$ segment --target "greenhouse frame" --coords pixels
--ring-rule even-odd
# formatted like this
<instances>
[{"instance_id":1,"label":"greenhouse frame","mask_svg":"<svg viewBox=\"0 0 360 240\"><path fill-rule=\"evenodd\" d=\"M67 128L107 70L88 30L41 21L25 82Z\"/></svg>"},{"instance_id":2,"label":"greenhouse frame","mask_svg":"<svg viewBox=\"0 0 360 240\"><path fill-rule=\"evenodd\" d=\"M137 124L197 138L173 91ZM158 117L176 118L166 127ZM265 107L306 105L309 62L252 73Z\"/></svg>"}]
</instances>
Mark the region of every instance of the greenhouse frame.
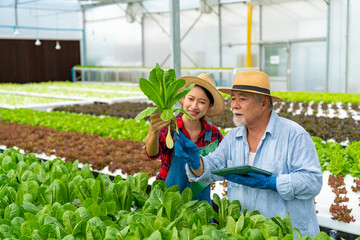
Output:
<instances>
[{"instance_id":1,"label":"greenhouse frame","mask_svg":"<svg viewBox=\"0 0 360 240\"><path fill-rule=\"evenodd\" d=\"M358 17L359 3L354 0L341 1L331 0L291 1L287 0L271 1L179 1L163 1L159 0L139 1L40 1L3 0L0 7L1 14L0 39L24 39L57 41L65 43L70 40L79 42L80 60L79 65L133 67L153 67L157 61L161 66L195 68L241 68L250 67L266 71L271 77L274 90L283 90L333 92L359 92L360 86L357 78L359 69L357 66L359 51L356 45L360 37L355 23L359 21ZM220 85L230 85L231 82L220 79L216 82ZM252 4L251 11L248 2ZM248 29L249 17L251 22Z\"/></svg>"},{"instance_id":2,"label":"greenhouse frame","mask_svg":"<svg viewBox=\"0 0 360 240\"><path fill-rule=\"evenodd\" d=\"M360 239L360 0L0 0L0 239ZM228 158L224 159L225 170L215 166L215 172L250 169L275 181L275 185L250 186L229 179L226 174L211 182L189 183L190 187L183 189L175 184L170 188L162 171L169 171L178 141L191 140L199 153L203 168L205 164L203 158L224 145L211 145L214 141L230 144ZM297 216L281 213L269 217L260 211L277 208L272 205L247 210L245 198L231 201L230 189L246 187L249 199L260 198L260 194L249 198L252 189L268 191L283 202L294 200L311 205L320 230L316 236L306 236L292 224ZM251 148L249 140L248 116L256 118L259 109L269 114L264 130L258 137L256 148ZM269 129L270 116L283 123L276 126L288 141L270 149L266 141L276 141L275 131ZM190 113L183 101L195 89L208 106L198 107ZM287 177L293 199L285 199L276 184L280 175ZM238 84L239 76L261 74L263 83ZM151 155L148 152L149 135L158 134L155 143L160 147ZM196 195L207 187L211 197L209 201L193 201ZM209 125L218 140L203 140L204 146L198 143L201 136L209 138ZM155 131L153 121L171 121ZM208 114L218 101L222 113ZM267 151L265 169L256 169L255 165L265 162L262 154ZM311 158L313 172L301 168ZM187 161L187 174L195 172ZM297 183L293 174L300 174L303 177ZM244 135L234 135L240 126ZM307 147L295 152L307 140ZM244 147L235 144L241 137ZM250 98L254 107L246 109ZM204 87L195 81L207 81ZM290 136L294 132L305 139ZM185 86L187 80L197 85ZM187 131L185 138L177 131ZM194 138L189 131L199 131ZM180 169L184 171L186 164L181 162ZM230 151L244 153L245 158ZM189 130L189 122L197 128ZM226 138L226 136L235 136L236 140ZM279 157L268 156L270 152Z\"/></svg>"}]
</instances>

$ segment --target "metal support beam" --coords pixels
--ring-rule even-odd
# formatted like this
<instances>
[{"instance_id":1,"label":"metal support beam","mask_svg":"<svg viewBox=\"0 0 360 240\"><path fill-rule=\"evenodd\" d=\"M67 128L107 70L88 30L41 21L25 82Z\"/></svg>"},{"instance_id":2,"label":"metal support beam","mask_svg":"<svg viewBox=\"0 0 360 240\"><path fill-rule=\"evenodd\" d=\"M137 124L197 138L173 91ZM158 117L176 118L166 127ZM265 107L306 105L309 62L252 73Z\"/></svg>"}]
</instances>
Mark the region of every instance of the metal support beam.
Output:
<instances>
[{"instance_id":1,"label":"metal support beam","mask_svg":"<svg viewBox=\"0 0 360 240\"><path fill-rule=\"evenodd\" d=\"M248 2L247 22L247 48L246 63L246 67L248 68L252 67L252 62L251 45L251 38L252 20L252 10L253 4L250 2Z\"/></svg>"},{"instance_id":2,"label":"metal support beam","mask_svg":"<svg viewBox=\"0 0 360 240\"><path fill-rule=\"evenodd\" d=\"M188 34L193 28L200 19L202 15L202 13L200 13L198 17L197 17L193 23L188 29L182 37L181 36L180 42L181 44L181 42ZM198 67L198 64L193 60L191 58L183 49L180 49L183 54L190 60L195 67ZM163 65L168 59L171 55L171 54L172 53L168 54L164 60L163 60L161 65ZM170 37L169 34L168 36Z\"/></svg>"},{"instance_id":3,"label":"metal support beam","mask_svg":"<svg viewBox=\"0 0 360 240\"><path fill-rule=\"evenodd\" d=\"M17 12L18 0L15 0L14 10L15 12L15 25L16 29L14 30L17 30L18 24L18 16Z\"/></svg>"},{"instance_id":4,"label":"metal support beam","mask_svg":"<svg viewBox=\"0 0 360 240\"><path fill-rule=\"evenodd\" d=\"M219 48L219 67L222 68L223 66L222 49L222 21L221 16L222 18L221 10L222 6L220 2L220 0L218 0L218 30ZM223 75L221 71L219 74L220 81L219 79L219 86L223 86Z\"/></svg>"},{"instance_id":5,"label":"metal support beam","mask_svg":"<svg viewBox=\"0 0 360 240\"><path fill-rule=\"evenodd\" d=\"M169 0L170 12L170 41L171 67L175 70L177 77L181 77L181 57L180 38L180 14L179 10L180 8L179 4L179 0Z\"/></svg>"},{"instance_id":6,"label":"metal support beam","mask_svg":"<svg viewBox=\"0 0 360 240\"><path fill-rule=\"evenodd\" d=\"M86 65L86 34L85 36L86 30L86 23L85 18L86 20L85 13L85 9L82 9L81 13L82 15L82 26L83 24L82 31L82 59L81 63L82 65Z\"/></svg>"},{"instance_id":7,"label":"metal support beam","mask_svg":"<svg viewBox=\"0 0 360 240\"><path fill-rule=\"evenodd\" d=\"M259 6L259 40L260 42L263 41L263 23L262 25L263 20L262 15L263 17L263 11L261 3ZM258 44L259 48L259 69L262 71L264 71L263 60L263 49L260 44L259 46Z\"/></svg>"},{"instance_id":8,"label":"metal support beam","mask_svg":"<svg viewBox=\"0 0 360 240\"><path fill-rule=\"evenodd\" d=\"M221 15L222 17L221 12L221 5L220 0L218 2L218 29L219 45L219 66L221 69L223 65L222 60L222 22Z\"/></svg>"},{"instance_id":9,"label":"metal support beam","mask_svg":"<svg viewBox=\"0 0 360 240\"><path fill-rule=\"evenodd\" d=\"M347 0L346 3L346 34L345 51L345 93L349 92L348 91L348 77L349 63L348 59L349 51L349 20L350 16L349 15L350 11L349 7L350 3L350 0Z\"/></svg>"},{"instance_id":10,"label":"metal support beam","mask_svg":"<svg viewBox=\"0 0 360 240\"><path fill-rule=\"evenodd\" d=\"M329 92L329 68L330 46L330 25L331 17L330 19L331 9L331 0L330 0L326 3L328 4L327 11L327 30L326 47L326 82L325 91L328 92Z\"/></svg>"},{"instance_id":11,"label":"metal support beam","mask_svg":"<svg viewBox=\"0 0 360 240\"><path fill-rule=\"evenodd\" d=\"M181 38L180 41L182 41L190 32L196 24L200 19L202 15L202 13L199 14L199 15L192 24Z\"/></svg>"},{"instance_id":12,"label":"metal support beam","mask_svg":"<svg viewBox=\"0 0 360 240\"><path fill-rule=\"evenodd\" d=\"M146 17L142 16L141 21L141 64L143 68L145 65L145 39L144 35L145 31L144 26L144 18Z\"/></svg>"}]
</instances>

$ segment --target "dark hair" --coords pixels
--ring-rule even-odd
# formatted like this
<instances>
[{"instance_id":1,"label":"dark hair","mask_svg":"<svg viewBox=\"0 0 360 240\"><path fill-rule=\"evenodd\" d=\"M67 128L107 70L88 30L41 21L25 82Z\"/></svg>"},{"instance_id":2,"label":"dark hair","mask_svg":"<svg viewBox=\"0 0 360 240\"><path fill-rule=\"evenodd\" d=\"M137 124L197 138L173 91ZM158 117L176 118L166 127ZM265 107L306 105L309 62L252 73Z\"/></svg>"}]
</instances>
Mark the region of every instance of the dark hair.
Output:
<instances>
[{"instance_id":1,"label":"dark hair","mask_svg":"<svg viewBox=\"0 0 360 240\"><path fill-rule=\"evenodd\" d=\"M214 99L211 93L205 88L199 85L194 85L200 87L205 93L208 98L210 102L210 105L214 105Z\"/></svg>"}]
</instances>

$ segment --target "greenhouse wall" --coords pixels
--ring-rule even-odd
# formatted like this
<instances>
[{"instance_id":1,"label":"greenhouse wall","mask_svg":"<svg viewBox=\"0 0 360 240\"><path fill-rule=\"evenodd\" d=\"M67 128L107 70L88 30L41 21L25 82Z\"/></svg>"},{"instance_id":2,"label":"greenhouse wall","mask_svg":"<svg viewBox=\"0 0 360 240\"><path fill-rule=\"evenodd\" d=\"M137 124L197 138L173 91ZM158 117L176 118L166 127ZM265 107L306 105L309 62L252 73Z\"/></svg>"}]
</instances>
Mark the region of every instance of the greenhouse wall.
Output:
<instances>
[{"instance_id":1,"label":"greenhouse wall","mask_svg":"<svg viewBox=\"0 0 360 240\"><path fill-rule=\"evenodd\" d=\"M221 7L221 25L222 35L222 67L246 67L247 26L247 6L243 3L236 3L232 4L226 4ZM252 67L259 67L259 6L254 6L252 12L252 24L251 39L252 45L251 49L252 61Z\"/></svg>"},{"instance_id":2,"label":"greenhouse wall","mask_svg":"<svg viewBox=\"0 0 360 240\"><path fill-rule=\"evenodd\" d=\"M360 72L359 65L360 57L360 50L358 46L360 39L360 31L357 25L360 20L359 14L360 8L360 2L356 0L341 1L335 0L330 0L330 17L329 40L329 65L328 69L329 89L330 92L346 92L355 93L360 92L360 83L358 79Z\"/></svg>"},{"instance_id":3,"label":"greenhouse wall","mask_svg":"<svg viewBox=\"0 0 360 240\"><path fill-rule=\"evenodd\" d=\"M71 80L71 68L75 65L80 64L80 46L79 41L61 41L61 50L57 50L54 48L56 44L54 40L43 40L41 46L35 46L33 40L17 39L0 39L0 81L4 82L21 83L51 81L60 81Z\"/></svg>"},{"instance_id":4,"label":"greenhouse wall","mask_svg":"<svg viewBox=\"0 0 360 240\"><path fill-rule=\"evenodd\" d=\"M360 23L360 13L359 15L360 7L360 1L356 0L351 0L349 8L349 33L348 59L349 57L348 64L348 77L347 92L356 93L360 93L360 83L359 79L360 73L360 69L359 65L360 59L360 50L359 46L360 40L360 32L358 24Z\"/></svg>"},{"instance_id":5,"label":"greenhouse wall","mask_svg":"<svg viewBox=\"0 0 360 240\"><path fill-rule=\"evenodd\" d=\"M125 14L126 4L119 4L115 5L112 5L94 8L87 10L85 15L86 59L87 65L104 66L142 66L141 57L142 52L141 45L141 24L137 21L133 23L128 23L125 18Z\"/></svg>"},{"instance_id":6,"label":"greenhouse wall","mask_svg":"<svg viewBox=\"0 0 360 240\"><path fill-rule=\"evenodd\" d=\"M251 51L252 67L267 72L270 76L274 90L319 91L326 91L326 67L327 5L323 0L314 0L310 3L303 1L286 1L275 4L254 5L252 11ZM126 4L117 4L116 8L109 6L96 8L86 11L86 23L87 61L89 65L124 66L143 66L152 67L157 63L165 67L170 67L169 13L167 4L159 5L161 1L149 1L144 3L142 16L132 23L126 22ZM225 1L219 6L213 4L210 12L201 12L201 7L198 3L183 1L181 7L180 19L181 39L181 67L217 68L221 67L230 68L242 68L246 66L248 5L243 2ZM107 53L100 59L101 53ZM141 26L143 22L143 31Z\"/></svg>"},{"instance_id":7,"label":"greenhouse wall","mask_svg":"<svg viewBox=\"0 0 360 240\"><path fill-rule=\"evenodd\" d=\"M333 0L289 1L269 1L253 2L252 14L251 51L252 68L264 71L270 75L272 87L276 90L347 92L360 92L360 83L357 79L360 72L358 65L360 53L357 44L360 40L360 32L355 24L359 22L360 1L354 0ZM128 4L124 3L92 7L81 6L78 1L66 1L62 3L53 0L50 4L41 4L41 1L18 1L18 7L14 8L16 1L0 4L0 39L19 39L34 40L61 40L73 40L80 41L80 56L82 65L152 67L157 63L165 67L170 67L169 6L164 0L143 1L134 21L129 21L126 11ZM200 1L184 1L180 1L181 66L193 68L241 68L246 67L248 6L247 1L234 1L230 0L208 1L211 7L204 7Z\"/></svg>"},{"instance_id":8,"label":"greenhouse wall","mask_svg":"<svg viewBox=\"0 0 360 240\"><path fill-rule=\"evenodd\" d=\"M66 4L59 9L42 7L40 3L35 5L36 1L31 1L35 3L25 7L19 6L15 12L14 7L0 7L0 38L11 39L34 39L59 40L80 40L83 38L82 29L82 16L79 9L74 9L72 5L66 6ZM15 29L17 26L18 32L15 33Z\"/></svg>"},{"instance_id":9,"label":"greenhouse wall","mask_svg":"<svg viewBox=\"0 0 360 240\"><path fill-rule=\"evenodd\" d=\"M326 91L325 87L326 79L326 52L327 18L327 4L321 0L315 0L310 2L298 1L294 1L263 5L262 10L261 44L262 48L261 69L268 73L272 81L272 85L276 90L311 91Z\"/></svg>"}]
</instances>

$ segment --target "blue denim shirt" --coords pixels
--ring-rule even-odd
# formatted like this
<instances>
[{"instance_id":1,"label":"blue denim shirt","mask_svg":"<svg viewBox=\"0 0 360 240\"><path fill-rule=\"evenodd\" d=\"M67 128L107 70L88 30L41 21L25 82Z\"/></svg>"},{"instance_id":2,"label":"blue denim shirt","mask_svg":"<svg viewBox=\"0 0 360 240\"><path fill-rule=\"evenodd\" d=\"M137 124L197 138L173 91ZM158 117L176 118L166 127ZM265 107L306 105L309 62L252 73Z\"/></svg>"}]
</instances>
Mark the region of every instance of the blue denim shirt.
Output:
<instances>
[{"instance_id":1,"label":"blue denim shirt","mask_svg":"<svg viewBox=\"0 0 360 240\"><path fill-rule=\"evenodd\" d=\"M304 235L314 236L319 232L319 228L316 215L314 203L314 197L320 192L322 185L322 172L315 147L308 133L298 124L290 120L280 117L273 111L272 112L266 130L258 146L253 164L253 166L272 172L272 176L276 176L277 180L276 185L278 192L248 187L228 181L228 197L229 201L238 200L242 203L242 209L257 210L268 219L279 214L284 219L288 211L293 225L297 229ZM233 129L228 133L215 151L207 156L203 157L204 167L204 174L198 178L194 176L188 166L186 168L190 179L197 181L212 181L223 180L224 178L217 175L211 174L211 170L248 164L249 150L246 127L238 127Z\"/></svg>"}]
</instances>

